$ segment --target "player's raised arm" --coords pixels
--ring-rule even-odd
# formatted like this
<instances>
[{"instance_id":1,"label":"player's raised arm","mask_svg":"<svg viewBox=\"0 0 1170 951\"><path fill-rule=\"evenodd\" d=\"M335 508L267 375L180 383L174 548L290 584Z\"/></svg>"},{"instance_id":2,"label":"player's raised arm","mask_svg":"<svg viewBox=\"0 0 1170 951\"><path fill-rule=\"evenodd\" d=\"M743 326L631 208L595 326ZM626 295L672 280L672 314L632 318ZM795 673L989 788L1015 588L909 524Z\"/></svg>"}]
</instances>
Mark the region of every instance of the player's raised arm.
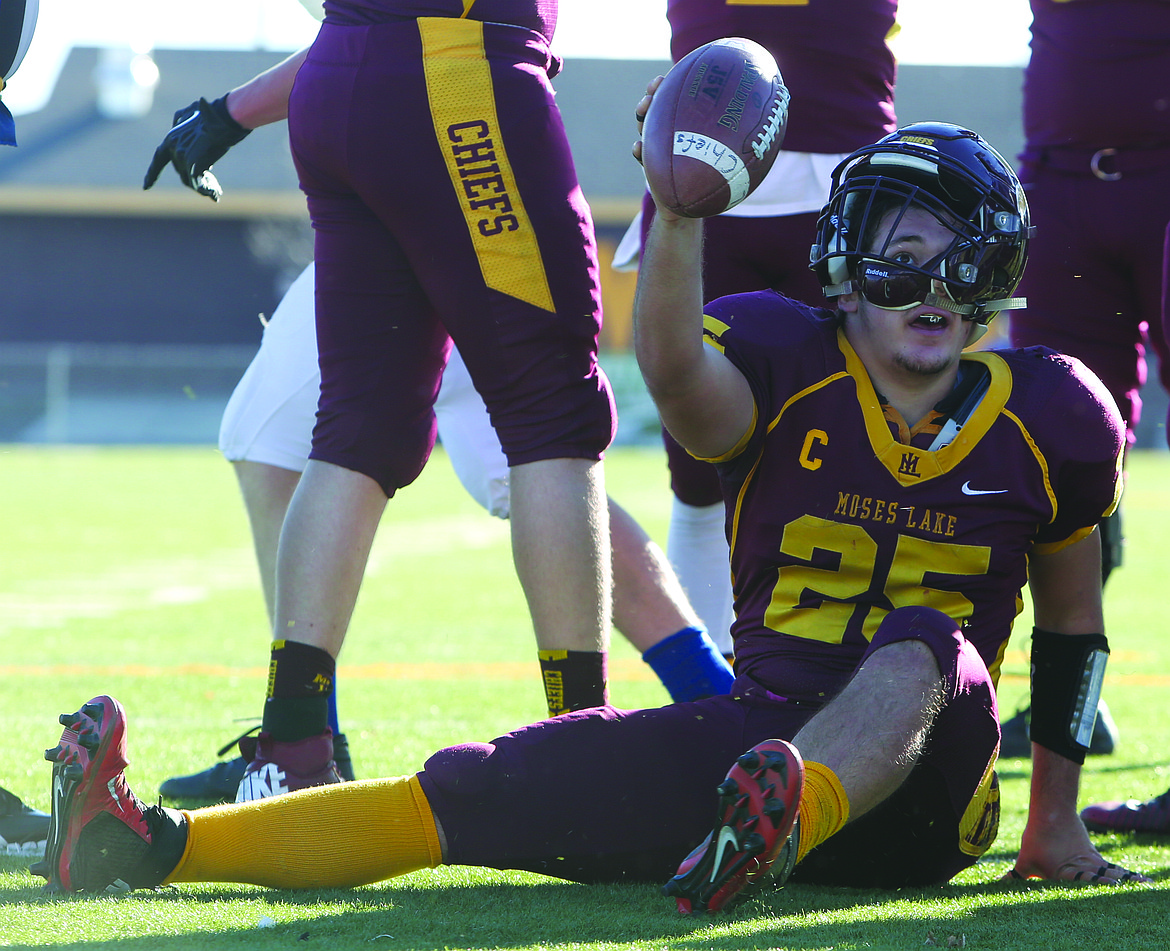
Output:
<instances>
[{"instance_id":1,"label":"player's raised arm","mask_svg":"<svg viewBox=\"0 0 1170 951\"><path fill-rule=\"evenodd\" d=\"M699 457L717 457L732 449L751 426L754 415L754 400L745 377L726 357L703 343L701 265L702 221L676 217L660 207L648 238L640 270L634 309L634 343L640 369L667 429L682 446Z\"/></svg>"},{"instance_id":2,"label":"player's raised arm","mask_svg":"<svg viewBox=\"0 0 1170 951\"><path fill-rule=\"evenodd\" d=\"M144 179L143 189L151 189L166 164L172 164L184 185L218 202L223 192L210 168L233 146L257 127L286 119L288 114L288 99L297 73L307 54L306 48L212 102L201 98L175 114L172 127L156 150Z\"/></svg>"},{"instance_id":3,"label":"player's raised arm","mask_svg":"<svg viewBox=\"0 0 1170 951\"><path fill-rule=\"evenodd\" d=\"M1049 554L1034 554L1030 561L1030 582L1036 626L1032 647L1032 713L1033 769L1028 817L1012 878L1035 877L1099 883L1150 881L1146 877L1105 860L1092 843L1076 811L1081 767L1091 734L1108 647L1105 637L1100 588L1101 554L1099 533L1096 529L1083 539Z\"/></svg>"}]
</instances>

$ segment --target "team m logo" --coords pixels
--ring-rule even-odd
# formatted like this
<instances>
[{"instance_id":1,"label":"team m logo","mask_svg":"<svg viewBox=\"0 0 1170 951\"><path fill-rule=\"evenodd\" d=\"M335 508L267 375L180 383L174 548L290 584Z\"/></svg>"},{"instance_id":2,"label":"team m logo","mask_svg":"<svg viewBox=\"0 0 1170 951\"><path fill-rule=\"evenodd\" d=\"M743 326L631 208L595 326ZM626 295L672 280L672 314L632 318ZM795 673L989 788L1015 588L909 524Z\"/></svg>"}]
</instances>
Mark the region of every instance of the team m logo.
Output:
<instances>
[{"instance_id":1,"label":"team m logo","mask_svg":"<svg viewBox=\"0 0 1170 951\"><path fill-rule=\"evenodd\" d=\"M903 475L911 476L916 478L921 476L917 470L919 458L916 454L910 453L903 453L901 459L901 463L899 469L899 473Z\"/></svg>"}]
</instances>

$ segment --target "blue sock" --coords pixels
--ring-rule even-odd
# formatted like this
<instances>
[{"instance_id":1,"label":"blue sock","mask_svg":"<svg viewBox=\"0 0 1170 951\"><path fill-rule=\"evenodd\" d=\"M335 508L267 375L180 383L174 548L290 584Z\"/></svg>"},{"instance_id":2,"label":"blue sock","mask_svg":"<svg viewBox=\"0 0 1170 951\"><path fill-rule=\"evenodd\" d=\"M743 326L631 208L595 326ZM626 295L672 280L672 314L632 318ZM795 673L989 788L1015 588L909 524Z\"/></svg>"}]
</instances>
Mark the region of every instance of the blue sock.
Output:
<instances>
[{"instance_id":1,"label":"blue sock","mask_svg":"<svg viewBox=\"0 0 1170 951\"><path fill-rule=\"evenodd\" d=\"M675 703L728 693L735 678L733 670L703 628L687 627L659 642L644 653L641 658L655 671Z\"/></svg>"},{"instance_id":2,"label":"blue sock","mask_svg":"<svg viewBox=\"0 0 1170 951\"><path fill-rule=\"evenodd\" d=\"M337 690L336 680L334 680L332 690L328 696L328 707L327 711L328 719L328 724L334 736L339 735L341 732L339 725L336 696Z\"/></svg>"}]
</instances>

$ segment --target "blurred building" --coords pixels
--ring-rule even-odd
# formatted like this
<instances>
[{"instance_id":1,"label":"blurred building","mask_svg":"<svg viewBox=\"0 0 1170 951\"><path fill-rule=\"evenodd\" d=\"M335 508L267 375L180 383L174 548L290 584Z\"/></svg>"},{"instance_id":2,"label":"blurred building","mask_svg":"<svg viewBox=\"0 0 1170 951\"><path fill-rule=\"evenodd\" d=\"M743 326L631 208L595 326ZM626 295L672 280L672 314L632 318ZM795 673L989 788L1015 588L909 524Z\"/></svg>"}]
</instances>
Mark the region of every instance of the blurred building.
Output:
<instances>
[{"instance_id":1,"label":"blurred building","mask_svg":"<svg viewBox=\"0 0 1170 951\"><path fill-rule=\"evenodd\" d=\"M218 205L182 187L168 168L151 191L141 189L144 172L175 111L200 95L215 97L276 63L283 54L249 51L153 51L73 49L47 108L18 119L19 148L0 152L0 440L213 440L222 404L260 341L261 315L271 314L285 288L312 256L312 237L281 124L257 130L214 168L226 192ZM609 269L614 248L639 207L644 180L628 152L635 135L633 108L649 79L669 66L659 61L570 60L555 82L585 194L592 204L601 242L606 320L603 342L618 385L636 385L636 376L619 355L629 347L634 275ZM1009 158L1021 147L1019 68L902 66L899 75L898 104L901 121L944 118L978 129Z\"/></svg>"}]
</instances>

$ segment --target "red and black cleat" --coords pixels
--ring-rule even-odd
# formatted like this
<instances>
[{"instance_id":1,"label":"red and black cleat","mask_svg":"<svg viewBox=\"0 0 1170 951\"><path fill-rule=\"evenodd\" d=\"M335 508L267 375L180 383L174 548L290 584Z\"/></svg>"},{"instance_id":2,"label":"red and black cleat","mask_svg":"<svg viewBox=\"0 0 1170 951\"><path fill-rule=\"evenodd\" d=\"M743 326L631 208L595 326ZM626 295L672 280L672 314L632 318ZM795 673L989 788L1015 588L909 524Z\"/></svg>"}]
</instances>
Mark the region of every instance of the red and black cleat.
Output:
<instances>
[{"instance_id":1,"label":"red and black cleat","mask_svg":"<svg viewBox=\"0 0 1170 951\"><path fill-rule=\"evenodd\" d=\"M702 911L715 913L736 903L766 881L779 885L786 881L795 863L796 847L795 827L804 780L803 762L795 747L783 740L766 740L740 756L718 788L719 802L715 829L682 862L675 876L663 887L664 894L675 897L679 911L685 914Z\"/></svg>"},{"instance_id":2,"label":"red and black cleat","mask_svg":"<svg viewBox=\"0 0 1170 951\"><path fill-rule=\"evenodd\" d=\"M180 813L155 807L144 807L127 784L123 772L127 765L125 745L126 723L123 707L110 696L95 697L74 714L63 714L59 719L65 729L57 746L45 752L45 759L53 763L52 794L52 816L44 859L29 870L47 879L49 891L119 892L160 884L181 858L186 838L185 822Z\"/></svg>"}]
</instances>

